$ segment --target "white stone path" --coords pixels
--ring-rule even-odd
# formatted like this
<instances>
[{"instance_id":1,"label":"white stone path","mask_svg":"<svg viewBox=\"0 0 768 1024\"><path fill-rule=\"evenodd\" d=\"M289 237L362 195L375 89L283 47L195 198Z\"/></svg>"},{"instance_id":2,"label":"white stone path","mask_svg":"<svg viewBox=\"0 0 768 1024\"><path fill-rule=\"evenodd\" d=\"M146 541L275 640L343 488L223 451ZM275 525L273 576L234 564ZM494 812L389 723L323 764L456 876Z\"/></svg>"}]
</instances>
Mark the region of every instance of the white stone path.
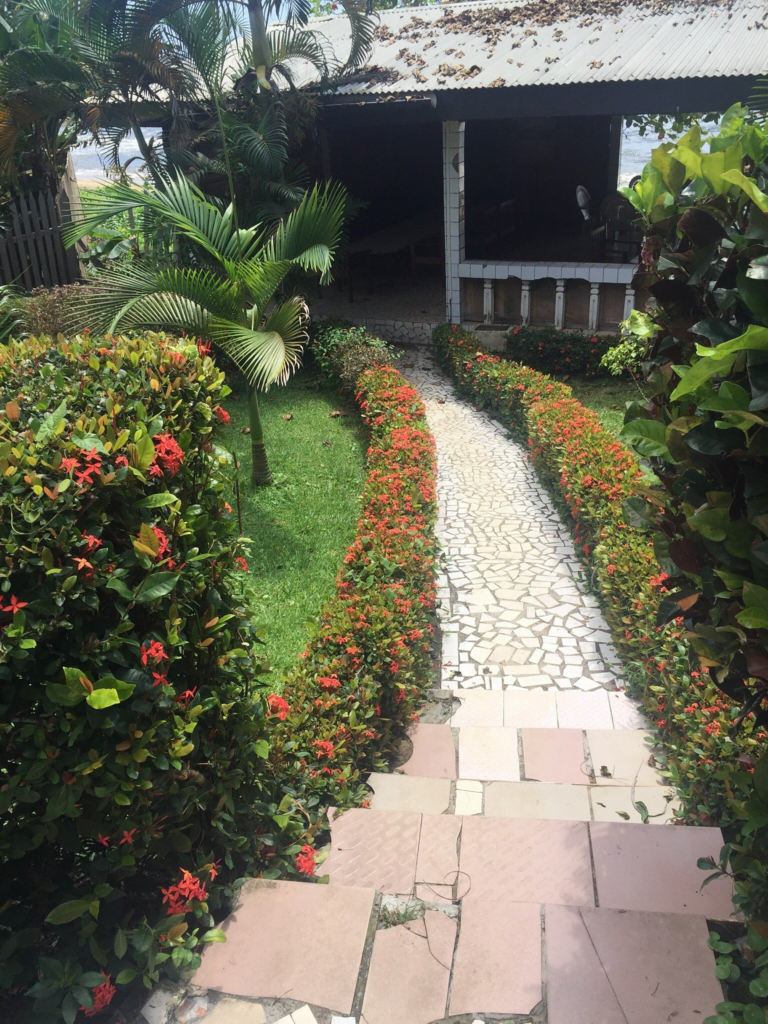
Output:
<instances>
[{"instance_id":1,"label":"white stone path","mask_svg":"<svg viewBox=\"0 0 768 1024\"><path fill-rule=\"evenodd\" d=\"M212 1024L473 1024L503 1019L526 1024L699 1024L722 997L707 939L707 919L724 920L731 913L730 884L724 879L702 888L697 858L719 855L721 830L670 825L675 805L639 710L623 692L607 628L596 601L582 588L572 542L520 446L497 424L454 396L451 386L421 353L404 356L401 366L423 396L438 452L439 537L444 553L442 687L411 734L407 760L391 773L370 775L371 806L334 817L328 858L319 869L330 884L315 887L293 882L248 882L239 905L224 925L229 941L208 951L194 980L206 989L240 998L214 1006Z\"/></svg>"}]
</instances>

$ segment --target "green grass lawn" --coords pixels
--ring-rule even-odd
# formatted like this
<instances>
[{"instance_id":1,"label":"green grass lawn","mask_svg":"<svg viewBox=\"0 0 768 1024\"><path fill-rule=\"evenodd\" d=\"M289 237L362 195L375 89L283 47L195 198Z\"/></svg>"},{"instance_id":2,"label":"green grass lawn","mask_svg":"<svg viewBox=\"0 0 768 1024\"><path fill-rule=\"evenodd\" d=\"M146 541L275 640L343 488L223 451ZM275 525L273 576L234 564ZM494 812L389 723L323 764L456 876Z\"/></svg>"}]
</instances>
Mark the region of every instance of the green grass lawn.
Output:
<instances>
[{"instance_id":1,"label":"green grass lawn","mask_svg":"<svg viewBox=\"0 0 768 1024\"><path fill-rule=\"evenodd\" d=\"M266 396L260 396L267 449L274 480L272 487L253 488L250 483L250 439L240 431L248 425L246 398L238 380L229 382L236 390L224 403L232 418L219 443L237 454L241 464L240 481L244 535L253 541L247 558L256 596L254 623L265 628L266 654L276 676L291 665L304 648L308 637L307 622L316 619L325 600L333 594L335 577L354 534L364 476L366 434L353 402L341 396L337 389L323 386L313 372L304 370L283 387L273 387ZM338 410L347 415L334 418L329 414Z\"/></svg>"},{"instance_id":2,"label":"green grass lawn","mask_svg":"<svg viewBox=\"0 0 768 1024\"><path fill-rule=\"evenodd\" d=\"M584 405L597 413L603 427L618 436L622 428L626 401L642 400L642 396L636 384L630 379L608 377L595 379L593 378L571 377L566 382L573 390L574 397Z\"/></svg>"}]
</instances>

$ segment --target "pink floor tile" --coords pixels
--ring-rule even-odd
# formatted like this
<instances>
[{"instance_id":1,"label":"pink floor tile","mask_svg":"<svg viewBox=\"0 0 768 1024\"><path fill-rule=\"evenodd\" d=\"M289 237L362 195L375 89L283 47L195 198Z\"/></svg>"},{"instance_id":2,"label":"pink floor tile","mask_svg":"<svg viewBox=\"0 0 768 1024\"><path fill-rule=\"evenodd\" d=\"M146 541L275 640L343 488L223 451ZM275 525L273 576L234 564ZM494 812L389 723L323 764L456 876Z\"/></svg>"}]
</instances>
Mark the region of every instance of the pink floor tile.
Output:
<instances>
[{"instance_id":1,"label":"pink floor tile","mask_svg":"<svg viewBox=\"0 0 768 1024\"><path fill-rule=\"evenodd\" d=\"M369 887L385 893L412 895L415 877L421 818L420 814L412 813L377 811L369 809L351 809L336 817L332 825L331 852L322 867L323 873L329 875L330 885Z\"/></svg>"},{"instance_id":2,"label":"pink floor tile","mask_svg":"<svg viewBox=\"0 0 768 1024\"><path fill-rule=\"evenodd\" d=\"M193 977L194 983L208 989L251 998L288 998L331 1008L342 1013L351 1012L355 989L374 897L373 889L332 887L298 882L253 880L244 884L239 902L222 926L228 941L208 946L199 969Z\"/></svg>"},{"instance_id":3,"label":"pink floor tile","mask_svg":"<svg viewBox=\"0 0 768 1024\"><path fill-rule=\"evenodd\" d=\"M523 755L525 778L534 781L568 784L589 784L589 779L586 770L582 731L578 729L522 729Z\"/></svg>"},{"instance_id":4,"label":"pink floor tile","mask_svg":"<svg viewBox=\"0 0 768 1024\"><path fill-rule=\"evenodd\" d=\"M699 888L708 875L697 867L697 858L713 856L717 859L723 843L721 831L715 828L663 825L649 827L631 823L591 822L590 828L599 906L607 908L685 914L695 914L718 920L728 919L732 911L730 880L724 878L710 883L703 889Z\"/></svg>"},{"instance_id":5,"label":"pink floor tile","mask_svg":"<svg viewBox=\"0 0 768 1024\"><path fill-rule=\"evenodd\" d=\"M400 769L404 774L413 776L452 779L456 779L456 754L451 727L447 725L429 724L417 724L407 731L413 745L413 755Z\"/></svg>"},{"instance_id":6,"label":"pink floor tile","mask_svg":"<svg viewBox=\"0 0 768 1024\"><path fill-rule=\"evenodd\" d=\"M427 901L440 902L450 902L452 898L452 889L457 879L458 861L458 839L462 823L462 818L450 815L424 815L422 821L416 871L416 896Z\"/></svg>"},{"instance_id":7,"label":"pink floor tile","mask_svg":"<svg viewBox=\"0 0 768 1024\"><path fill-rule=\"evenodd\" d=\"M369 1024L428 1024L445 1016L449 982L458 922L439 912L427 911L423 919L376 932L363 1006L362 1020Z\"/></svg>"},{"instance_id":8,"label":"pink floor tile","mask_svg":"<svg viewBox=\"0 0 768 1024\"><path fill-rule=\"evenodd\" d=\"M547 999L549 1024L657 1024L700 1022L714 1013L715 1006L722 998L722 991L714 973L714 955L707 945L708 931L705 919L694 916L548 906L545 913L545 940L547 964Z\"/></svg>"},{"instance_id":9,"label":"pink floor tile","mask_svg":"<svg viewBox=\"0 0 768 1024\"><path fill-rule=\"evenodd\" d=\"M541 931L540 908L538 904L493 902L467 897L462 903L460 931L453 976L449 1011L451 1015L468 1014L527 1014L542 1000L541 957Z\"/></svg>"},{"instance_id":10,"label":"pink floor tile","mask_svg":"<svg viewBox=\"0 0 768 1024\"><path fill-rule=\"evenodd\" d=\"M459 862L461 891L476 899L521 902L555 903L580 906L594 906L594 894L587 826L587 822L534 819L468 817L463 820Z\"/></svg>"}]
</instances>

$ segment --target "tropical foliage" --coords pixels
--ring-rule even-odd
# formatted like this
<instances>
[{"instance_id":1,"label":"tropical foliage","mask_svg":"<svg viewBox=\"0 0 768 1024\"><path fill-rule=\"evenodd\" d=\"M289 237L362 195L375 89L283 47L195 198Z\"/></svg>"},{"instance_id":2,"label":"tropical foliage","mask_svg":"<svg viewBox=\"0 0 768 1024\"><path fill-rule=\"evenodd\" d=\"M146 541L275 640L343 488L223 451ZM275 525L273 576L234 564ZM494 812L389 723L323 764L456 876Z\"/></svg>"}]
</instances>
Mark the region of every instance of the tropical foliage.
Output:
<instances>
[{"instance_id":1,"label":"tropical foliage","mask_svg":"<svg viewBox=\"0 0 768 1024\"><path fill-rule=\"evenodd\" d=\"M93 227L123 211L144 208L175 229L178 248L164 259L138 259L115 262L104 269L85 302L86 317L99 330L159 327L169 330L182 330L219 346L241 370L249 383L253 483L268 484L271 480L256 392L286 378L298 364L309 320L305 302L298 296L285 297L278 292L291 271L317 272L327 281L344 224L345 192L338 187L315 188L273 232L267 235L260 225L239 228L235 205L225 205L205 195L181 175L177 179L161 178L163 188L139 191L130 186L117 184L104 190L91 204L88 217L69 231L70 239L85 236Z\"/></svg>"},{"instance_id":2,"label":"tropical foliage","mask_svg":"<svg viewBox=\"0 0 768 1024\"><path fill-rule=\"evenodd\" d=\"M333 318L314 324L311 329L311 351L327 380L341 384L345 388L353 390L362 371L384 364L392 364L398 357L398 353L384 341L366 330L340 318Z\"/></svg>"}]
</instances>

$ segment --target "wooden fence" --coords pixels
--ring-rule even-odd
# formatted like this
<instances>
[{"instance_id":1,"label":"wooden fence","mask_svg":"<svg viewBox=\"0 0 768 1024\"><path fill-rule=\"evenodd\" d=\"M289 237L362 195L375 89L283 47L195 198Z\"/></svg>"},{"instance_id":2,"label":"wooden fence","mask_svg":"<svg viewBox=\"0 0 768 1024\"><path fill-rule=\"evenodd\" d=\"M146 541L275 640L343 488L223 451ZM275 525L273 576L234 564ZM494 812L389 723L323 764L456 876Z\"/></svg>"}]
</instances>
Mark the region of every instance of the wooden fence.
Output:
<instances>
[{"instance_id":1,"label":"wooden fence","mask_svg":"<svg viewBox=\"0 0 768 1024\"><path fill-rule=\"evenodd\" d=\"M10 200L4 211L10 223L6 230L0 232L0 284L12 284L21 289L30 290L39 286L51 287L75 282L82 277L76 247L65 248L61 236L61 225L80 212L79 190L70 160L57 192L27 193Z\"/></svg>"}]
</instances>

